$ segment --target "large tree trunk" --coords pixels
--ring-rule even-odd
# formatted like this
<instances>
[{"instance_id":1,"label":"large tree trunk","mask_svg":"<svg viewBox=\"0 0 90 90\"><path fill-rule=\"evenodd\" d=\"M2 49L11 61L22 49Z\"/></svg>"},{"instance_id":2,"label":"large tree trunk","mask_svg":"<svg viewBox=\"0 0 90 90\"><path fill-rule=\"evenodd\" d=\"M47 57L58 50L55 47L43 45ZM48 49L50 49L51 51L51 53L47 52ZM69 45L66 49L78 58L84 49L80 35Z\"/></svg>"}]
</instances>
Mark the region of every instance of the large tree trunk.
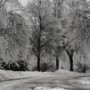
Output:
<instances>
[{"instance_id":1,"label":"large tree trunk","mask_svg":"<svg viewBox=\"0 0 90 90\"><path fill-rule=\"evenodd\" d=\"M59 68L59 59L60 58L56 57L56 70L60 69Z\"/></svg>"},{"instance_id":2,"label":"large tree trunk","mask_svg":"<svg viewBox=\"0 0 90 90\"><path fill-rule=\"evenodd\" d=\"M38 47L37 60L37 68L39 72L40 70L40 62L41 60L40 59L42 58L40 57L41 55L40 43L40 37L38 40Z\"/></svg>"},{"instance_id":3,"label":"large tree trunk","mask_svg":"<svg viewBox=\"0 0 90 90\"><path fill-rule=\"evenodd\" d=\"M40 70L40 55L38 55L37 60L37 68L39 72Z\"/></svg>"},{"instance_id":4,"label":"large tree trunk","mask_svg":"<svg viewBox=\"0 0 90 90\"><path fill-rule=\"evenodd\" d=\"M70 64L70 71L73 71L73 54L69 54L69 58Z\"/></svg>"},{"instance_id":5,"label":"large tree trunk","mask_svg":"<svg viewBox=\"0 0 90 90\"><path fill-rule=\"evenodd\" d=\"M86 65L84 65L83 69L83 73L86 73Z\"/></svg>"},{"instance_id":6,"label":"large tree trunk","mask_svg":"<svg viewBox=\"0 0 90 90\"><path fill-rule=\"evenodd\" d=\"M66 52L69 58L70 66L70 71L74 71L73 66L73 58L74 50L68 51L67 49Z\"/></svg>"}]
</instances>

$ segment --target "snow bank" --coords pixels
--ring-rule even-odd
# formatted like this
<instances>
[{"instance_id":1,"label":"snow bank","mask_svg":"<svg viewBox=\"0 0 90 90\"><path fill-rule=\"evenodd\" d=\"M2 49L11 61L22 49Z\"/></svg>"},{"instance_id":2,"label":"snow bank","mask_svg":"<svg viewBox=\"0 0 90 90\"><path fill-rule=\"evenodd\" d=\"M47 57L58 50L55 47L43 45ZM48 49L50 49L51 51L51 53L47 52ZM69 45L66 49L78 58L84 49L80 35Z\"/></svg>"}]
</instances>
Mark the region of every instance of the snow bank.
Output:
<instances>
[{"instance_id":1,"label":"snow bank","mask_svg":"<svg viewBox=\"0 0 90 90\"><path fill-rule=\"evenodd\" d=\"M60 69L58 70L53 74L60 75L58 74L62 75L66 75L64 74L70 75L74 75L78 74L76 75L80 74L76 72L72 72L67 70Z\"/></svg>"},{"instance_id":2,"label":"snow bank","mask_svg":"<svg viewBox=\"0 0 90 90\"><path fill-rule=\"evenodd\" d=\"M67 89L62 88L58 87L56 88L44 87L37 87L33 90L69 90Z\"/></svg>"},{"instance_id":3,"label":"snow bank","mask_svg":"<svg viewBox=\"0 0 90 90\"><path fill-rule=\"evenodd\" d=\"M60 76L61 75L62 76L66 74L69 75L75 75L76 73L75 72L71 72L66 70L60 70L62 69L59 70L55 72L37 72L39 71L34 72L26 71L23 72L19 71L21 72L15 71L8 71L0 70L0 80L4 80L13 79L17 79L31 77L46 77L59 75Z\"/></svg>"},{"instance_id":4,"label":"snow bank","mask_svg":"<svg viewBox=\"0 0 90 90\"><path fill-rule=\"evenodd\" d=\"M80 82L85 85L90 85L90 81L85 81L81 80Z\"/></svg>"},{"instance_id":5,"label":"snow bank","mask_svg":"<svg viewBox=\"0 0 90 90\"><path fill-rule=\"evenodd\" d=\"M77 86L78 87L83 88L83 90L86 90L87 87L87 90L90 90L90 77L86 76L85 78L84 76L82 77L70 80L70 82L73 86Z\"/></svg>"},{"instance_id":6,"label":"snow bank","mask_svg":"<svg viewBox=\"0 0 90 90\"><path fill-rule=\"evenodd\" d=\"M90 77L83 77L79 79L79 82L85 85L90 85Z\"/></svg>"},{"instance_id":7,"label":"snow bank","mask_svg":"<svg viewBox=\"0 0 90 90\"><path fill-rule=\"evenodd\" d=\"M13 79L23 78L32 77L43 77L50 76L52 74L49 72L32 72L28 71L24 72L10 71L8 71L0 70L0 80L4 80Z\"/></svg>"}]
</instances>

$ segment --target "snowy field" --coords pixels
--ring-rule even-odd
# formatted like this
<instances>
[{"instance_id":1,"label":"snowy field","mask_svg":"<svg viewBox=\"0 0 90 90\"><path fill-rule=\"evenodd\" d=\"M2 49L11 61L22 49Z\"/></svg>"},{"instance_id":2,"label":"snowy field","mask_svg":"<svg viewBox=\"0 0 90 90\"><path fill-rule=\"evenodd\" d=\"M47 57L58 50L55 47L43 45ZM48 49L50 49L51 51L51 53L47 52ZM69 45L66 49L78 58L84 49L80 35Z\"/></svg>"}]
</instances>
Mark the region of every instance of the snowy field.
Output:
<instances>
[{"instance_id":1,"label":"snowy field","mask_svg":"<svg viewBox=\"0 0 90 90\"><path fill-rule=\"evenodd\" d=\"M86 89L90 90L90 74L85 74L73 72L68 71L64 70L59 70L55 72L20 72L6 71L0 70L0 90L88 90Z\"/></svg>"},{"instance_id":2,"label":"snowy field","mask_svg":"<svg viewBox=\"0 0 90 90\"><path fill-rule=\"evenodd\" d=\"M41 77L48 76L52 74L48 72L49 73L45 72L41 73L43 72L28 72L30 71L24 72L20 72L14 71L16 72L12 71L6 71L0 70L0 80L14 79L22 78L33 77L37 77L35 76Z\"/></svg>"},{"instance_id":3,"label":"snowy field","mask_svg":"<svg viewBox=\"0 0 90 90\"><path fill-rule=\"evenodd\" d=\"M58 87L56 88L44 87L37 87L33 90L69 90L67 89L62 88Z\"/></svg>"},{"instance_id":4,"label":"snowy field","mask_svg":"<svg viewBox=\"0 0 90 90\"><path fill-rule=\"evenodd\" d=\"M48 77L52 75L55 76L56 75L60 75L60 76L65 74L69 75L73 75L76 73L68 71L64 70L59 70L55 72L36 72L38 71L32 72L28 71L24 72L20 72L14 71L16 72L12 71L8 71L0 70L0 80L14 79L21 78L34 77Z\"/></svg>"}]
</instances>

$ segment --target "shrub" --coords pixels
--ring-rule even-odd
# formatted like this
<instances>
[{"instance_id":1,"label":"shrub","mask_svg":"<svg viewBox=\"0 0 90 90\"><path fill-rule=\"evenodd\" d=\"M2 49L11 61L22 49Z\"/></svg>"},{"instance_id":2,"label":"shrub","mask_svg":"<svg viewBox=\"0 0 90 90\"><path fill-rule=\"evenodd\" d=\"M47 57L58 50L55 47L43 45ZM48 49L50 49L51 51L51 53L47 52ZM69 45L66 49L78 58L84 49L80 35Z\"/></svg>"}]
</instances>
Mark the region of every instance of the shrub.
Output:
<instances>
[{"instance_id":1,"label":"shrub","mask_svg":"<svg viewBox=\"0 0 90 90\"><path fill-rule=\"evenodd\" d=\"M40 67L41 71L44 72L48 70L49 68L47 63L42 63Z\"/></svg>"},{"instance_id":2,"label":"shrub","mask_svg":"<svg viewBox=\"0 0 90 90\"><path fill-rule=\"evenodd\" d=\"M4 62L2 58L0 58L0 69L3 69L2 64Z\"/></svg>"},{"instance_id":3,"label":"shrub","mask_svg":"<svg viewBox=\"0 0 90 90\"><path fill-rule=\"evenodd\" d=\"M8 70L9 68L8 62L7 64L4 60L1 64L1 67L4 69Z\"/></svg>"},{"instance_id":4,"label":"shrub","mask_svg":"<svg viewBox=\"0 0 90 90\"><path fill-rule=\"evenodd\" d=\"M45 72L46 71L50 71L54 72L56 69L54 65L55 64L51 64L44 62L45 63L41 63L40 67L40 71ZM33 67L32 71L38 71L37 66L36 66L34 67Z\"/></svg>"},{"instance_id":5,"label":"shrub","mask_svg":"<svg viewBox=\"0 0 90 90\"><path fill-rule=\"evenodd\" d=\"M18 60L17 63L19 66L19 71L25 71L29 70L28 67L28 63L26 61L22 60Z\"/></svg>"},{"instance_id":6,"label":"shrub","mask_svg":"<svg viewBox=\"0 0 90 90\"><path fill-rule=\"evenodd\" d=\"M7 62L3 62L2 65L2 66L5 70L9 70L18 71L18 65L14 62L10 62L10 60L7 64Z\"/></svg>"},{"instance_id":7,"label":"shrub","mask_svg":"<svg viewBox=\"0 0 90 90\"><path fill-rule=\"evenodd\" d=\"M82 73L86 73L87 69L89 68L88 65L80 62L77 62L76 66L77 64L77 67L76 71Z\"/></svg>"},{"instance_id":8,"label":"shrub","mask_svg":"<svg viewBox=\"0 0 90 90\"><path fill-rule=\"evenodd\" d=\"M35 67L32 67L31 71L38 71L37 65L33 66Z\"/></svg>"},{"instance_id":9,"label":"shrub","mask_svg":"<svg viewBox=\"0 0 90 90\"><path fill-rule=\"evenodd\" d=\"M28 68L28 64L23 60L19 60L16 62L9 61L8 63L4 62L0 65L6 70L21 71L25 71L30 70Z\"/></svg>"}]
</instances>

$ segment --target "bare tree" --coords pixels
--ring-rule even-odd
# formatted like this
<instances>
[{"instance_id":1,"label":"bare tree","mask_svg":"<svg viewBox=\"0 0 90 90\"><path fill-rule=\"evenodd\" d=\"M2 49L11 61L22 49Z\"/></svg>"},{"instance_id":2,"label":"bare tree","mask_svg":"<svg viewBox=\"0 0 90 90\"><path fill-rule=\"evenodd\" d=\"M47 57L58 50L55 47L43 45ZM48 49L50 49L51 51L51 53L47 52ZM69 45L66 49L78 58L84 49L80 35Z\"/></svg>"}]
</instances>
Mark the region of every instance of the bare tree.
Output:
<instances>
[{"instance_id":1,"label":"bare tree","mask_svg":"<svg viewBox=\"0 0 90 90\"><path fill-rule=\"evenodd\" d=\"M69 58L70 64L70 71L73 71L73 60L74 52L78 50L81 50L79 49L84 47L81 45L83 41L85 43L83 40L86 40L85 36L87 35L83 34L87 31L87 25L85 25L89 23L87 22L88 20L86 13L85 15L85 10L87 10L87 6L86 8L87 5L85 1L86 0L81 1L83 0L76 1L74 0L70 2L69 5L70 11L69 16L72 17L68 19L71 19L69 23L68 21L68 25L66 29L66 39L63 41L65 41L64 44L64 48ZM82 7L84 8L81 8Z\"/></svg>"},{"instance_id":2,"label":"bare tree","mask_svg":"<svg viewBox=\"0 0 90 90\"><path fill-rule=\"evenodd\" d=\"M23 17L18 14L14 13L8 12L5 6L6 2L10 1L8 0L0 0L0 37L3 37L8 43L7 47L5 47L6 51L5 49L5 56L7 52L8 53L9 53L10 56L9 57L11 56L14 57L15 53L14 51L16 50L16 47L23 48L25 48L26 43L27 39L26 35L27 31L27 26Z\"/></svg>"},{"instance_id":3,"label":"bare tree","mask_svg":"<svg viewBox=\"0 0 90 90\"><path fill-rule=\"evenodd\" d=\"M31 27L32 27L31 30L32 30L31 32L32 34L30 38L30 43L32 46L32 50L35 55L37 58L37 68L39 72L40 70L40 66L41 56L45 54L45 47L49 45L47 44L51 42L50 41L53 39L49 37L51 36L54 29L55 23L56 25L54 18L52 18L52 11L50 3L48 0L47 1L43 0L34 0L32 4L30 4L28 8L30 12L29 12L31 15L31 24L32 22Z\"/></svg>"},{"instance_id":4,"label":"bare tree","mask_svg":"<svg viewBox=\"0 0 90 90\"><path fill-rule=\"evenodd\" d=\"M26 47L28 36L27 37L27 32L28 26L26 24L25 19L21 16L17 14L9 12L8 15L9 22L7 22L8 24L8 26L5 31L6 32L5 37L7 39L8 43L8 48L7 48L9 52L9 54L13 57L15 55L15 51L14 53L15 49L19 48L17 49L21 51L20 52L19 55L20 53L20 58L18 59L24 59L22 58L21 58L24 52L25 47Z\"/></svg>"},{"instance_id":5,"label":"bare tree","mask_svg":"<svg viewBox=\"0 0 90 90\"><path fill-rule=\"evenodd\" d=\"M4 7L5 3L9 1L7 0L0 0L0 8Z\"/></svg>"},{"instance_id":6,"label":"bare tree","mask_svg":"<svg viewBox=\"0 0 90 90\"><path fill-rule=\"evenodd\" d=\"M65 0L54 0L53 3L54 16L58 18L62 18L63 6L63 4Z\"/></svg>"},{"instance_id":7,"label":"bare tree","mask_svg":"<svg viewBox=\"0 0 90 90\"><path fill-rule=\"evenodd\" d=\"M54 56L55 57L56 65L56 70L60 69L59 68L59 59L62 54L62 46L61 48L62 44L61 45L62 41L62 34L63 32L61 22L62 18L63 4L64 0L54 0L52 5L53 9L53 18L55 18L57 22L57 28L55 28L55 30L53 34L53 38L52 36L53 39L50 45L50 49L47 50L49 53L50 54ZM50 52L50 50L51 50L51 51Z\"/></svg>"}]
</instances>

